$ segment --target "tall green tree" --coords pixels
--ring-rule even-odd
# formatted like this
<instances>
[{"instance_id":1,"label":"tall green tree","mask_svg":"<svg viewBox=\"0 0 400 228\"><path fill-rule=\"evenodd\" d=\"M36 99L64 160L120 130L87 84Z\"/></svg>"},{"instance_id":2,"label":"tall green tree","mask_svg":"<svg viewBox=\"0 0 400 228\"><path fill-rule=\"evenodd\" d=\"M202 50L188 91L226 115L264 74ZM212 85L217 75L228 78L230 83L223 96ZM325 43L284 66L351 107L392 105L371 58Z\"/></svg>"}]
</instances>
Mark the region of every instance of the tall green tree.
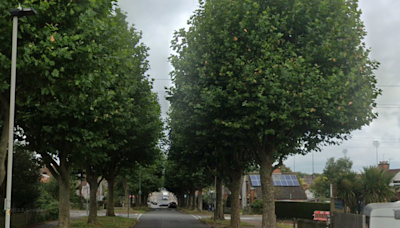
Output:
<instances>
[{"instance_id":1,"label":"tall green tree","mask_svg":"<svg viewBox=\"0 0 400 228\"><path fill-rule=\"evenodd\" d=\"M387 202L391 202L395 197L395 192L391 189L389 185L394 176L394 175L389 174L385 171L372 166L370 167L364 167L361 176L361 198L365 206L370 203Z\"/></svg>"},{"instance_id":2,"label":"tall green tree","mask_svg":"<svg viewBox=\"0 0 400 228\"><path fill-rule=\"evenodd\" d=\"M182 82L177 89L185 90L186 94L180 99L190 99L191 105L199 115L204 118L208 116L217 128L223 127L232 135L242 136L255 160L260 166L260 170L263 200L263 220L262 227L276 227L273 187L271 174L275 168L281 165L284 159L293 154L305 154L324 145L337 144L346 139L352 130L359 129L373 120L377 114L371 111L380 90L375 87L376 81L373 71L378 67L378 63L369 59L369 51L362 42L366 34L361 19L357 1L337 0L321 1L317 0L297 1L249 0L222 0L220 1L200 1L200 9L196 11L189 21L190 29L186 31L182 29L176 34L172 45L179 54L171 59L174 67L173 78ZM190 98L190 94L198 99Z\"/></svg>"},{"instance_id":3,"label":"tall green tree","mask_svg":"<svg viewBox=\"0 0 400 228\"><path fill-rule=\"evenodd\" d=\"M350 172L344 173L343 172L340 176L336 177L336 181L334 183L336 191L336 197L342 200L343 200L343 205L345 209L345 212L358 213L360 212L361 186L361 182L359 178L357 177L357 173L349 171Z\"/></svg>"},{"instance_id":4,"label":"tall green tree","mask_svg":"<svg viewBox=\"0 0 400 228\"><path fill-rule=\"evenodd\" d=\"M336 160L333 156L327 160L322 175L316 178L314 183L311 186L312 191L319 197L328 198L330 197L330 184L337 184L342 181L346 181L348 178L344 177L351 173L351 169L353 164L349 157L340 158Z\"/></svg>"},{"instance_id":5,"label":"tall green tree","mask_svg":"<svg viewBox=\"0 0 400 228\"><path fill-rule=\"evenodd\" d=\"M94 136L87 134L85 122L93 101L101 97L115 77L107 63L112 60L114 50L111 49L113 40L106 22L111 13L113 0L98 0L95 5L93 2L79 3L56 0L58 1L25 2L38 11L38 16L33 18L31 24L27 24L21 29L21 34L24 38L20 44L24 54L19 66L19 76L23 77L28 76L32 79L28 82L19 84L17 104L18 106L17 121L25 131L30 149L38 152L53 175L59 182L59 227L70 227L70 202L69 193L71 185L69 175L71 165L81 158L81 154L89 151L81 148L81 143ZM107 119L105 113L98 119ZM96 122L92 118L89 123ZM105 142L100 140L99 144Z\"/></svg>"},{"instance_id":6,"label":"tall green tree","mask_svg":"<svg viewBox=\"0 0 400 228\"><path fill-rule=\"evenodd\" d=\"M327 160L323 173L329 180L333 181L335 180L344 174L349 173L351 170L353 163L350 159L349 157L340 158L336 160L334 159L336 158L332 157Z\"/></svg>"}]
</instances>

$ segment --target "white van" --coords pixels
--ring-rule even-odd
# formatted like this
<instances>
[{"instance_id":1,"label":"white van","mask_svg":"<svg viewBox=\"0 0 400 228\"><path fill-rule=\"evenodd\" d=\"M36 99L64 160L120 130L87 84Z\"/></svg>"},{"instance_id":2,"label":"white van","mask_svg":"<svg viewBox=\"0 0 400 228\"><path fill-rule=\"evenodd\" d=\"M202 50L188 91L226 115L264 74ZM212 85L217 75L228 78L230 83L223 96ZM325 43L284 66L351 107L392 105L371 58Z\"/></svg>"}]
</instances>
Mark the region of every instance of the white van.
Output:
<instances>
[{"instance_id":1,"label":"white van","mask_svg":"<svg viewBox=\"0 0 400 228\"><path fill-rule=\"evenodd\" d=\"M400 201L392 203L372 203L367 205L363 210L362 214L366 216L365 223L366 221L366 228L391 228L400 227Z\"/></svg>"}]
</instances>

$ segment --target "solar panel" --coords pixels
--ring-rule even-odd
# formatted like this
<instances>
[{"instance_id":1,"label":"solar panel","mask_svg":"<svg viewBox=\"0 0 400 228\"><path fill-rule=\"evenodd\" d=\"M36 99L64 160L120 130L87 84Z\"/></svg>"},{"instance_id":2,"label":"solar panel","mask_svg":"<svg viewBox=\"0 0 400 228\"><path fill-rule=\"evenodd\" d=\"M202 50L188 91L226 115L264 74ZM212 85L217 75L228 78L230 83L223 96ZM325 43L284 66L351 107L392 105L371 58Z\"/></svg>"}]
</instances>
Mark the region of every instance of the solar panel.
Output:
<instances>
[{"instance_id":1,"label":"solar panel","mask_svg":"<svg viewBox=\"0 0 400 228\"><path fill-rule=\"evenodd\" d=\"M291 175L274 174L272 175L273 181L273 185L276 186L289 186L291 187L296 186L300 186L300 184L298 180L296 175L291 174ZM249 175L251 183L253 187L257 187L261 186L260 175Z\"/></svg>"},{"instance_id":2,"label":"solar panel","mask_svg":"<svg viewBox=\"0 0 400 228\"><path fill-rule=\"evenodd\" d=\"M261 186L260 177L259 175L249 175L250 177L251 182L252 186L256 187L257 186Z\"/></svg>"},{"instance_id":3,"label":"solar panel","mask_svg":"<svg viewBox=\"0 0 400 228\"><path fill-rule=\"evenodd\" d=\"M300 184L298 180L296 175L289 175L273 174L272 176L273 178L274 186L300 186Z\"/></svg>"}]
</instances>

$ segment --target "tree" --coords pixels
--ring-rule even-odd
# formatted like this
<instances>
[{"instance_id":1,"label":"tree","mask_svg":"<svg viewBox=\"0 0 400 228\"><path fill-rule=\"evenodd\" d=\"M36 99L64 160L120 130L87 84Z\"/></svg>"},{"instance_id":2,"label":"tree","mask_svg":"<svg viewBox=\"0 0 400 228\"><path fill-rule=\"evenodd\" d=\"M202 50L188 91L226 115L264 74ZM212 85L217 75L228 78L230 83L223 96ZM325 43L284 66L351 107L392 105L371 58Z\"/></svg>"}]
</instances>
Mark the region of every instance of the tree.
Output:
<instances>
[{"instance_id":1,"label":"tree","mask_svg":"<svg viewBox=\"0 0 400 228\"><path fill-rule=\"evenodd\" d=\"M360 180L357 176L357 173L349 171L349 172L341 174L340 176L336 177L335 188L336 186L336 197L337 197L343 201L345 212L358 213L360 212L361 185Z\"/></svg>"},{"instance_id":2,"label":"tree","mask_svg":"<svg viewBox=\"0 0 400 228\"><path fill-rule=\"evenodd\" d=\"M346 178L345 176L352 172L351 171L353 162L348 157L340 158L335 161L335 157L332 157L327 160L322 175L316 178L314 184L312 184L311 188L316 195L320 197L326 198L330 198L330 184L337 184L341 178Z\"/></svg>"},{"instance_id":3,"label":"tree","mask_svg":"<svg viewBox=\"0 0 400 228\"><path fill-rule=\"evenodd\" d=\"M394 176L389 174L385 171L372 166L370 167L364 167L361 176L361 198L363 201L363 205L366 205L370 203L387 202L392 201L395 197L394 191L389 187L389 185Z\"/></svg>"},{"instance_id":4,"label":"tree","mask_svg":"<svg viewBox=\"0 0 400 228\"><path fill-rule=\"evenodd\" d=\"M18 91L19 97L17 101L18 106L17 121L25 131L30 149L39 153L54 177L59 181L59 227L70 227L70 215L69 211L70 203L69 193L71 185L69 175L71 165L81 158L81 153L88 153L87 147L82 149L81 143L94 136L87 133L85 123L97 122L94 117L87 122L93 102L104 96L103 94L108 88L111 81L115 79L115 75L111 70L110 64L115 56L113 55L114 37L110 36L111 32L107 22L111 13L113 0L97 0L95 5L91 2L79 3L72 2L67 4L62 0L47 2L38 2L34 1L30 4L40 13L33 19L31 24L25 26L22 35L24 39L20 44L24 51L23 61L19 61L19 75L24 76L28 75L33 79L25 84L21 83ZM104 114L97 121L106 119L108 115ZM104 143L104 141L98 141L99 144Z\"/></svg>"},{"instance_id":5,"label":"tree","mask_svg":"<svg viewBox=\"0 0 400 228\"><path fill-rule=\"evenodd\" d=\"M350 172L353 164L349 157L340 158L335 161L335 157L332 157L327 160L323 173L330 181L334 181L342 175Z\"/></svg>"},{"instance_id":6,"label":"tree","mask_svg":"<svg viewBox=\"0 0 400 228\"><path fill-rule=\"evenodd\" d=\"M176 34L172 45L179 54L171 60L175 69L172 75L176 81L181 79L181 84L176 88L187 91L180 99L189 99L191 105L201 117L211 119L217 129L224 128L229 134L242 137L253 157L260 166L260 170L263 200L263 227L276 227L272 174L273 170L281 165L284 159L293 154L305 154L313 150L319 150L324 145L337 144L348 138L350 132L370 123L378 115L371 110L380 91L375 87L376 82L373 71L378 67L378 63L369 59L369 51L362 42L366 33L360 17L357 1L337 0L320 1L316 0L304 1L240 0L223 0L219 1L200 1L201 6L189 20L189 31L181 30Z\"/></svg>"},{"instance_id":7,"label":"tree","mask_svg":"<svg viewBox=\"0 0 400 228\"><path fill-rule=\"evenodd\" d=\"M317 197L326 198L330 198L330 184L332 183L325 175L321 175L315 179L313 184L310 187Z\"/></svg>"},{"instance_id":8,"label":"tree","mask_svg":"<svg viewBox=\"0 0 400 228\"><path fill-rule=\"evenodd\" d=\"M31 151L27 151L20 147L16 147L14 154L13 167L13 174L12 203L13 203L12 207L21 209L22 208L25 210L32 209L36 206L35 203L39 197L41 193L39 189L40 182L39 165L39 161L34 155Z\"/></svg>"}]
</instances>

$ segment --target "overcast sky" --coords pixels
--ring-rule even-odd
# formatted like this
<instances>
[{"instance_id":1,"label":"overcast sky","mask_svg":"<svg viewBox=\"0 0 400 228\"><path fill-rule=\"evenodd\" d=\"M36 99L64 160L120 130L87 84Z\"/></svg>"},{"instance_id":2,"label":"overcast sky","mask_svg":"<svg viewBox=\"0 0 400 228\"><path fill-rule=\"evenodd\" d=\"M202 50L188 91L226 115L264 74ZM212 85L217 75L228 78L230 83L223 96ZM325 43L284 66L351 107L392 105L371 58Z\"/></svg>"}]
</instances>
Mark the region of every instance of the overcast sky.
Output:
<instances>
[{"instance_id":1,"label":"overcast sky","mask_svg":"<svg viewBox=\"0 0 400 228\"><path fill-rule=\"evenodd\" d=\"M400 15L398 11L400 7L400 0L360 0L360 7L363 13L362 17L368 33L366 40L367 47L371 48L371 58L378 60L381 64L379 69L376 73L378 81L378 87L383 90L383 95L377 99L378 106L375 110L379 113L379 117L369 126L364 126L362 130L353 132L353 138L338 146L324 147L320 152L304 156L298 155L287 160L285 164L293 170L310 173L314 170L317 173L321 173L325 165L326 160L330 157L340 158L344 156L343 150L347 149L347 155L353 162L353 170L361 171L364 166L376 165L376 149L373 145L373 141L379 141L378 153L379 161L390 161L390 168L400 168L400 78L396 76L400 69L400 32L399 28L400 22ZM165 99L164 86L170 87L169 73L172 69L166 58L173 52L169 47L174 31L187 26L186 22L198 6L198 0L119 0L118 3L121 9L126 12L130 23L134 24L135 28L143 32L142 42L150 47L150 60L151 70L147 72L152 78L156 79L154 85L154 91L158 93L164 118L168 109L168 104Z\"/></svg>"}]
</instances>

